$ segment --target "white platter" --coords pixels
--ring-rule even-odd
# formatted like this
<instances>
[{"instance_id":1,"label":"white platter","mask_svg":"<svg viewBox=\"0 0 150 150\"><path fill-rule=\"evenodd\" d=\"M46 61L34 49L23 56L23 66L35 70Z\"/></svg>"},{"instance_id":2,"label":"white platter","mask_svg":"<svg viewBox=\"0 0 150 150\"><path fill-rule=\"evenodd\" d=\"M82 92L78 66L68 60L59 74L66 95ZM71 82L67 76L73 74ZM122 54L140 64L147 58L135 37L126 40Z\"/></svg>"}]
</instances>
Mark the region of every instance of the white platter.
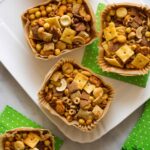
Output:
<instances>
[{"instance_id":1,"label":"white platter","mask_svg":"<svg viewBox=\"0 0 150 150\"><path fill-rule=\"evenodd\" d=\"M26 92L32 99L35 103L35 104L39 106L37 98L37 92L39 89L45 75L51 67L57 60L50 61L43 61L35 59L30 51L30 49L26 43L25 38L24 40L23 32L19 18L21 13L27 8L34 5L40 1L33 2L24 0L20 1L19 0L15 0L11 2L9 1L5 1L0 4L0 15L6 6L11 6L9 14L10 14L9 19L1 15L0 17L2 21L0 23L0 60L7 69ZM108 113L104 118L98 125L96 129L89 133L83 133L77 129L73 127L69 127L66 125L59 119L51 115L43 109L43 111L49 118L59 129L62 133L70 139L77 142L84 143L88 143L97 140L105 134L116 126L126 118L141 105L150 97L150 79L146 88L141 88L130 84L115 80L109 78L103 77L107 82L111 83L114 88L116 92L114 100ZM68 57L76 59L76 61L80 63L83 55L84 50L80 50L63 56ZM93 8L96 9L96 5L98 4L99 0L94 0ZM16 6L18 6L16 10L15 14L13 13ZM10 16L14 17L14 21L11 17ZM25 4L21 6L21 3Z\"/></svg>"}]
</instances>

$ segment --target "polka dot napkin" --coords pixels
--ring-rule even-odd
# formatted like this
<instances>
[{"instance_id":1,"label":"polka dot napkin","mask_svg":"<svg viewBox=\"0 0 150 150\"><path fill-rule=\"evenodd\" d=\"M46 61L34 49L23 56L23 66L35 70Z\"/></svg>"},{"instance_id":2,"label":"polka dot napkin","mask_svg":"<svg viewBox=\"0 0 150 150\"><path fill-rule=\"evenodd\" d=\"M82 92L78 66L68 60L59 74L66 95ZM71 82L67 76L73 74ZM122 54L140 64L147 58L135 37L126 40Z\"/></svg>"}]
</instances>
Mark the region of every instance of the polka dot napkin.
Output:
<instances>
[{"instance_id":1,"label":"polka dot napkin","mask_svg":"<svg viewBox=\"0 0 150 150\"><path fill-rule=\"evenodd\" d=\"M16 128L23 127L27 127L40 128L42 127L35 122L29 119L9 106L6 106L3 112L1 113L0 114L0 134L2 134L6 132L8 130L10 130ZM55 149L57 150L61 149L60 148L63 143L63 142L59 137L55 137Z\"/></svg>"},{"instance_id":2,"label":"polka dot napkin","mask_svg":"<svg viewBox=\"0 0 150 150\"><path fill-rule=\"evenodd\" d=\"M85 67L89 68L95 72L95 73L112 78L126 82L137 85L138 86L142 87L146 87L147 82L149 77L149 74L142 76L144 75L139 76L135 76L127 77L119 75L115 73L113 73L103 72L101 68L98 66L97 62L98 52L98 48L97 46L99 42L98 38L97 40L90 45L85 48L84 56L83 57L82 63ZM97 31L100 31L100 14L103 10L105 7L105 5L101 3L100 3L97 8L96 17L97 25L96 23L97 27Z\"/></svg>"},{"instance_id":3,"label":"polka dot napkin","mask_svg":"<svg viewBox=\"0 0 150 150\"><path fill-rule=\"evenodd\" d=\"M150 150L150 98L149 100L145 105L144 111L141 117L135 126L132 131L129 135L123 146L122 150Z\"/></svg>"}]
</instances>

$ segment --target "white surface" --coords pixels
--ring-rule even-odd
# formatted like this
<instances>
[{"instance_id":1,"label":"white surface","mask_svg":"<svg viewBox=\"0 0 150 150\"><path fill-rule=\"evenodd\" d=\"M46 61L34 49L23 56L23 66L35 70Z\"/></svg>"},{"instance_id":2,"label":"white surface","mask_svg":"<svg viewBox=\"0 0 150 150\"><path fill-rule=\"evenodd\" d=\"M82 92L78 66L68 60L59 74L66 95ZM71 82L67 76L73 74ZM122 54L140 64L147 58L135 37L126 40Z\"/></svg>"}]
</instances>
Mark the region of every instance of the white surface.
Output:
<instances>
[{"instance_id":1,"label":"white surface","mask_svg":"<svg viewBox=\"0 0 150 150\"><path fill-rule=\"evenodd\" d=\"M30 2L21 0L20 1L14 0L10 2L14 2L12 4L8 3L8 0L4 0L6 1L0 5L0 10L0 14L5 14L6 15L1 15L2 20L4 20L8 25L11 30L15 33L16 33L15 38L20 39L13 42L14 36L12 37L5 33L5 32L6 31L1 28L1 34L0 34L2 38L0 41L1 42L0 46L2 46L0 53L1 52L6 54L8 55L2 55L0 54L2 61L5 65L7 64L8 69L17 79L26 91L35 101L37 104L36 97L36 93L42 81L42 79L44 75L48 70L48 68L51 68L46 64L50 64L47 62L42 62L38 60L35 60L29 51L29 48L28 48L25 40L24 39L22 31L21 24L19 21L21 12L31 4L34 2ZM104 134L117 124L127 116L134 110L144 102L149 96L148 92L148 88L147 86L147 90L126 84L125 83L109 79L107 79L113 83L117 90L117 94L120 89L123 92L127 91L121 101L120 99L123 95L116 94L116 100L113 104L107 116L103 121L101 129L103 129L104 130L99 130L99 132L94 132L99 134L96 135L94 134L94 138L91 136L84 136L84 139L81 135L79 140L78 136L74 135L74 140L82 142L88 142L97 138ZM79 59L79 50L78 52L71 54L67 55L69 56L78 57L78 62L79 62L82 55L81 54ZM134 91L138 91L138 94L131 97L130 92L134 95ZM113 110L117 110L118 108L122 110L117 113ZM12 52L12 51L15 51L15 59ZM9 15L5 12L9 9ZM131 91L128 91L128 87L130 87ZM70 137L70 132L66 134ZM16 13L11 13L11 11L15 12ZM21 66L25 64L27 66ZM73 133L80 134L76 132L75 132ZM18 5L20 4L25 4L23 5ZM130 99L132 103L128 103L130 102ZM2 13L1 12L2 10L4 12ZM19 69L19 72L16 70ZM8 6L12 6L10 7L8 8ZM132 100L134 97L134 101ZM138 105L134 105L137 104L138 102ZM20 66L19 68L17 67ZM60 120L55 120L58 121Z\"/></svg>"}]
</instances>

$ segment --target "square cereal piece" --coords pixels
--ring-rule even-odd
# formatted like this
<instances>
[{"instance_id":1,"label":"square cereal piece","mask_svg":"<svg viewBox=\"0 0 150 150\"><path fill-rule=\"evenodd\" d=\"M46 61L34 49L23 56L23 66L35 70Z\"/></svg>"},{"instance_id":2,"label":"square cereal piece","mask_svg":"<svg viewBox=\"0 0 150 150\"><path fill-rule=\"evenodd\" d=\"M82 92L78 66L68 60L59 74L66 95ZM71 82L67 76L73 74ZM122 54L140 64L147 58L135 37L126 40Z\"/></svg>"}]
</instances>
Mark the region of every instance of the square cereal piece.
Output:
<instances>
[{"instance_id":1,"label":"square cereal piece","mask_svg":"<svg viewBox=\"0 0 150 150\"><path fill-rule=\"evenodd\" d=\"M148 58L142 54L140 53L138 53L135 58L131 63L131 64L135 66L135 67L141 69L139 68L143 68L147 65L145 64L148 64L149 60L150 62L149 58Z\"/></svg>"},{"instance_id":2,"label":"square cereal piece","mask_svg":"<svg viewBox=\"0 0 150 150\"><path fill-rule=\"evenodd\" d=\"M116 54L122 61L124 64L134 53L134 52L129 46L125 44L126 45L124 45L117 50L116 53Z\"/></svg>"},{"instance_id":3,"label":"square cereal piece","mask_svg":"<svg viewBox=\"0 0 150 150\"><path fill-rule=\"evenodd\" d=\"M33 148L37 145L40 140L40 138L37 134L33 133L29 133L27 137L24 141L25 144L32 148Z\"/></svg>"},{"instance_id":4,"label":"square cereal piece","mask_svg":"<svg viewBox=\"0 0 150 150\"><path fill-rule=\"evenodd\" d=\"M123 67L118 61L116 58L110 58L104 57L105 60L110 64L114 66L118 66L117 67L123 68Z\"/></svg>"},{"instance_id":5,"label":"square cereal piece","mask_svg":"<svg viewBox=\"0 0 150 150\"><path fill-rule=\"evenodd\" d=\"M54 17L45 19L45 22L49 23L49 24L51 27L54 26L58 28L61 28L61 26L59 22L59 17L58 16Z\"/></svg>"},{"instance_id":6,"label":"square cereal piece","mask_svg":"<svg viewBox=\"0 0 150 150\"><path fill-rule=\"evenodd\" d=\"M115 25L112 21L111 24L110 22L108 27L104 29L104 36L106 40L107 41L111 40L117 36L116 27L115 29Z\"/></svg>"},{"instance_id":7,"label":"square cereal piece","mask_svg":"<svg viewBox=\"0 0 150 150\"><path fill-rule=\"evenodd\" d=\"M76 83L77 83L79 89L82 90L88 81L88 77L80 73L79 73L75 76L74 81Z\"/></svg>"},{"instance_id":8,"label":"square cereal piece","mask_svg":"<svg viewBox=\"0 0 150 150\"><path fill-rule=\"evenodd\" d=\"M89 82L85 85L84 90L89 94L94 90L96 86L92 84Z\"/></svg>"},{"instance_id":9,"label":"square cereal piece","mask_svg":"<svg viewBox=\"0 0 150 150\"><path fill-rule=\"evenodd\" d=\"M72 44L72 42L76 33L77 32L69 28L65 28L64 33L63 31L60 41L61 39L64 43L65 42L69 44Z\"/></svg>"}]
</instances>

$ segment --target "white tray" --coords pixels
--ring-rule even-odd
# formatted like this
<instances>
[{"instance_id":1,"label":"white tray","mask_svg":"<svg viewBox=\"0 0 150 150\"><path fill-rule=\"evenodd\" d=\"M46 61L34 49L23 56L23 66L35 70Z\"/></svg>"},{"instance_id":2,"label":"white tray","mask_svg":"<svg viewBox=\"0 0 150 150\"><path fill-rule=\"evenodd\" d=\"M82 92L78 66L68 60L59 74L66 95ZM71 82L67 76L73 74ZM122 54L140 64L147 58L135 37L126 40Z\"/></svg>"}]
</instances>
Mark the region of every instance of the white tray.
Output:
<instances>
[{"instance_id":1,"label":"white tray","mask_svg":"<svg viewBox=\"0 0 150 150\"><path fill-rule=\"evenodd\" d=\"M17 19L11 20L12 18L8 21L8 18L1 17L2 22L0 24L0 59L3 64L22 87L35 103L35 104L39 106L37 98L37 92L39 89L45 75L51 67L57 60L50 61L43 61L35 59L30 51L30 49L27 45L23 35L21 24ZM66 136L72 140L77 142L84 143L88 143L97 140L109 131L116 126L126 118L141 105L150 97L150 81L145 89L130 84L115 80L103 77L108 82L112 84L115 89L116 93L114 100L110 109L108 113L104 118L98 125L96 129L89 133L83 133L77 129L73 127L69 127L66 125L59 119L53 116L49 115L49 113L43 110L43 111L49 118L59 129ZM76 59L76 61L80 63L84 50L78 50L78 51L65 55L66 56ZM9 13L14 17L14 14L11 14L11 12L15 6L13 2ZM97 5L99 1L95 0L93 6L95 10ZM19 18L18 14L24 10L18 7L18 11L16 16ZM6 7L8 6L8 1L2 3L2 5ZM24 9L30 6L29 2L23 2L28 5ZM17 2L21 4L20 0L13 0ZM16 23L12 22L12 21L16 20ZM0 7L0 14L2 10ZM10 26L14 24L15 26ZM34 3L32 0L32 4Z\"/></svg>"}]
</instances>

